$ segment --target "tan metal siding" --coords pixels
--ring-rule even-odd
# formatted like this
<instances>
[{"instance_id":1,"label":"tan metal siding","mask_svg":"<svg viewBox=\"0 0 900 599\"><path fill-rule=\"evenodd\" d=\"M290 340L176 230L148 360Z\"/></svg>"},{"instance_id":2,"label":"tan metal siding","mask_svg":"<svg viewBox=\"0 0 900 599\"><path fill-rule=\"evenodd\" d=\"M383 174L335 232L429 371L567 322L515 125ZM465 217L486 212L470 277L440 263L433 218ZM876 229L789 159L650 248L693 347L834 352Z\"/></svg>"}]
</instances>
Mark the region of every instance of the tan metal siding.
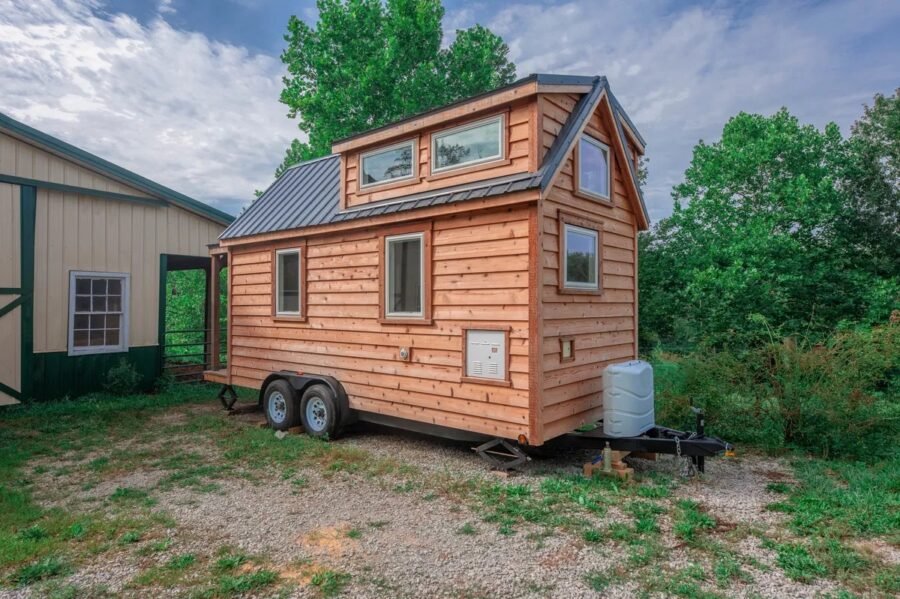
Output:
<instances>
[{"instance_id":1,"label":"tan metal siding","mask_svg":"<svg viewBox=\"0 0 900 599\"><path fill-rule=\"evenodd\" d=\"M151 197L146 193L126 185L67 160L47 152L0 131L0 173L15 176L99 190L144 197Z\"/></svg>"},{"instance_id":2,"label":"tan metal siding","mask_svg":"<svg viewBox=\"0 0 900 599\"><path fill-rule=\"evenodd\" d=\"M0 258L0 287L18 288L21 284L20 267L20 186L0 183ZM0 381L16 390L21 390L21 345L20 306L0 318ZM19 402L0 391L0 406ZM0 309L19 295L0 295Z\"/></svg>"},{"instance_id":3,"label":"tan metal siding","mask_svg":"<svg viewBox=\"0 0 900 599\"><path fill-rule=\"evenodd\" d=\"M35 314L34 349L35 353L67 350L69 271L128 272L131 277L129 346L134 347L156 345L158 332L159 255L164 254L208 256L207 244L214 243L223 227L175 206L159 207L42 189L37 194L35 267Z\"/></svg>"}]
</instances>

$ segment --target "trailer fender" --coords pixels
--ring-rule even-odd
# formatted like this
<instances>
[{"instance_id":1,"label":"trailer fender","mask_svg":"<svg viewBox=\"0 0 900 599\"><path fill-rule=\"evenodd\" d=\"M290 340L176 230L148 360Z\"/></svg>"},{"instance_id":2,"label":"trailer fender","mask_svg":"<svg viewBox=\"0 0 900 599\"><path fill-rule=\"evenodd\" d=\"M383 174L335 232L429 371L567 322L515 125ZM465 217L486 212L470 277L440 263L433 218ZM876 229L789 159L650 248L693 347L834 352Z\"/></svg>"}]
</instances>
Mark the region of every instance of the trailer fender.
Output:
<instances>
[{"instance_id":1,"label":"trailer fender","mask_svg":"<svg viewBox=\"0 0 900 599\"><path fill-rule=\"evenodd\" d=\"M260 389L258 401L261 407L266 387L273 381L279 379L286 380L297 393L297 400L301 397L306 388L315 384L323 384L329 387L336 398L339 414L338 422L343 426L353 421L353 414L349 406L349 401L345 390L339 381L330 375L321 375L309 373L299 374L287 371L280 371L271 374L265 379Z\"/></svg>"}]
</instances>

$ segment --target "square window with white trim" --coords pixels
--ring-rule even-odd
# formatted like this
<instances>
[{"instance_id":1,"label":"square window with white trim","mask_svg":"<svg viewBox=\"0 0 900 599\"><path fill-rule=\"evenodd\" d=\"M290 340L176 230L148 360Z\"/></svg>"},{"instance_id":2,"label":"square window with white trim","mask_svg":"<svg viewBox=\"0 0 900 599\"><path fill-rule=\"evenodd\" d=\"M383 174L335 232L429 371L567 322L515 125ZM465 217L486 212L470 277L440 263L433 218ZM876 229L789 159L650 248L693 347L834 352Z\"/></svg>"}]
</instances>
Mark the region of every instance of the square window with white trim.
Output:
<instances>
[{"instance_id":1,"label":"square window with white trim","mask_svg":"<svg viewBox=\"0 0 900 599\"><path fill-rule=\"evenodd\" d=\"M70 276L68 349L68 355L123 352L128 350L128 299L130 275L123 273L100 273L71 271Z\"/></svg>"},{"instance_id":2,"label":"square window with white trim","mask_svg":"<svg viewBox=\"0 0 900 599\"><path fill-rule=\"evenodd\" d=\"M385 317L390 318L419 318L424 316L424 233L412 233L385 237Z\"/></svg>"},{"instance_id":3,"label":"square window with white trim","mask_svg":"<svg viewBox=\"0 0 900 599\"><path fill-rule=\"evenodd\" d=\"M601 142L587 135L582 135L578 147L577 172L578 191L584 194L606 200L610 200L611 176L609 147Z\"/></svg>"},{"instance_id":4,"label":"square window with white trim","mask_svg":"<svg viewBox=\"0 0 900 599\"><path fill-rule=\"evenodd\" d=\"M599 231L566 223L563 230L564 238L563 275L564 287L573 289L592 290L599 290Z\"/></svg>"},{"instance_id":5,"label":"square window with white trim","mask_svg":"<svg viewBox=\"0 0 900 599\"><path fill-rule=\"evenodd\" d=\"M276 250L276 316L300 316L302 308L301 301L301 249L294 249Z\"/></svg>"}]
</instances>

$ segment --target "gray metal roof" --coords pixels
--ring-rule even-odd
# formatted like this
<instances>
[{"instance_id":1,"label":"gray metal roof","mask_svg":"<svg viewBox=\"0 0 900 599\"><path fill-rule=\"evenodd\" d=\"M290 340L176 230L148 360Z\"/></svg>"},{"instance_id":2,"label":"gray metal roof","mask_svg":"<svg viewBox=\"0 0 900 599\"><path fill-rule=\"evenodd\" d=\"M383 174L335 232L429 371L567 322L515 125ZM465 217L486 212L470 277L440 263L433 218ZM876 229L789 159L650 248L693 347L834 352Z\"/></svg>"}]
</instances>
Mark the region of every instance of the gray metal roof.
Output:
<instances>
[{"instance_id":1,"label":"gray metal roof","mask_svg":"<svg viewBox=\"0 0 900 599\"><path fill-rule=\"evenodd\" d=\"M584 122L592 113L602 92L606 90L612 104L618 131L627 147L620 119L628 119L612 95L605 77L584 77L560 75L532 75L540 81L556 85L592 85L591 91L582 96L545 157L542 165L536 172L522 173L456 186L404 196L341 211L339 205L340 181L340 157L336 154L298 164L288 169L221 234L220 239L230 239L254 235L316 226L484 198L531 189L546 189L564 160ZM626 160L632 176L637 184L636 174L630 160ZM646 216L643 198L640 197L641 208Z\"/></svg>"}]
</instances>

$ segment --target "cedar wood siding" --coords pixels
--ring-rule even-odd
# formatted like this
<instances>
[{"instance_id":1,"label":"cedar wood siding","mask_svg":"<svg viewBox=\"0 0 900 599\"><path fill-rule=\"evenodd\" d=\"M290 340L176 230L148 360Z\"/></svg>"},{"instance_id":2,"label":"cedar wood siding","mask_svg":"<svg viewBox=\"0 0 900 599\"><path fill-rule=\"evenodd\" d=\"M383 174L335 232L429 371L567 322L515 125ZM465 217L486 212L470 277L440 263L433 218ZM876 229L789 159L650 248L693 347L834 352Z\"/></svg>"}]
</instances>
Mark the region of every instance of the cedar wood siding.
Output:
<instances>
[{"instance_id":1,"label":"cedar wood siding","mask_svg":"<svg viewBox=\"0 0 900 599\"><path fill-rule=\"evenodd\" d=\"M534 170L533 148L530 142L536 121L534 97L527 101L519 101L511 107L501 107L475 115L469 115L408 135L342 154L341 165L346 207L354 207L369 203L485 179ZM456 126L487 119L500 114L505 115L505 144L504 159L471 167L439 173L432 178L430 174L431 135ZM417 139L418 157L418 169L412 181L406 180L393 184L389 183L360 190L357 181L360 155L377 148L413 139Z\"/></svg>"},{"instance_id":2,"label":"cedar wood siding","mask_svg":"<svg viewBox=\"0 0 900 599\"><path fill-rule=\"evenodd\" d=\"M613 166L612 205L574 195L574 147L569 153L552 187L541 202L542 252L541 284L542 348L542 374L541 419L545 441L602 417L602 370L608 364L635 358L636 268L635 252L636 222L633 202L628 198L623 177L630 176L620 163L615 151L611 149ZM558 217L560 209L569 214L601 223L601 294L573 294L559 289L560 266ZM578 99L574 94L547 94L540 97L542 120L542 155L546 153ZM613 148L610 132L614 130L606 118L605 107L601 101L584 131ZM571 337L574 341L575 360L561 362L560 337Z\"/></svg>"},{"instance_id":3,"label":"cedar wood siding","mask_svg":"<svg viewBox=\"0 0 900 599\"><path fill-rule=\"evenodd\" d=\"M270 243L231 246L230 371L232 384L258 388L269 373L282 369L332 375L342 383L348 394L351 408L510 438L529 433L529 214L536 209L534 204L435 217L432 221L432 324L383 324L379 322L379 235L390 234L391 225L306 237L305 323L272 318L272 250L303 245L302 237ZM511 383L509 387L462 382L462 328L480 325L504 325L510 328L509 367ZM397 353L404 346L412 348L410 361L402 361Z\"/></svg>"}]
</instances>

